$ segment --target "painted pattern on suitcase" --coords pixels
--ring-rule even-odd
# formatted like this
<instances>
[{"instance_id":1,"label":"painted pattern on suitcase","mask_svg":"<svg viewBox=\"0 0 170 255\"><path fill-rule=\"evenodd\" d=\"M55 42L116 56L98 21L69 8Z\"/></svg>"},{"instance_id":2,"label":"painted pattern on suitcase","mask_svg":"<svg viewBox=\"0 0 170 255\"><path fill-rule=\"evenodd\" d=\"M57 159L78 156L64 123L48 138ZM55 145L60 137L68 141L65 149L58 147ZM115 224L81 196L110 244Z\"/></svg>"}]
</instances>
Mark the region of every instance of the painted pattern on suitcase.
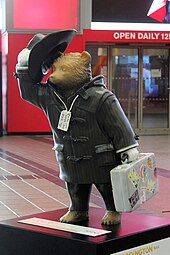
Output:
<instances>
[{"instance_id":1,"label":"painted pattern on suitcase","mask_svg":"<svg viewBox=\"0 0 170 255\"><path fill-rule=\"evenodd\" d=\"M118 166L111 170L111 179L113 191L113 194L115 202L116 210L120 212L128 212L133 211L148 200L152 198L159 190L158 183L156 161L154 153L140 153L138 160L128 164L123 164Z\"/></svg>"}]
</instances>

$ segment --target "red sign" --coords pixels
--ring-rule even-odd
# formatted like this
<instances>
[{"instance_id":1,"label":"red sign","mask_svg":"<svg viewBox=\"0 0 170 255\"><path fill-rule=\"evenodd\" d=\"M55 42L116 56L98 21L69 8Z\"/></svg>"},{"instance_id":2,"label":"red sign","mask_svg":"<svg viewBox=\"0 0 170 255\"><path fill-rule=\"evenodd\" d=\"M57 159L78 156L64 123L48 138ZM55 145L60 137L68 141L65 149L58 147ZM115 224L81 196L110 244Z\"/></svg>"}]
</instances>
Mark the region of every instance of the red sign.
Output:
<instances>
[{"instance_id":1,"label":"red sign","mask_svg":"<svg viewBox=\"0 0 170 255\"><path fill-rule=\"evenodd\" d=\"M138 31L114 31L113 34L113 41L122 42L145 42L162 43L160 42L166 43L170 43L170 31L164 31L166 32L158 31Z\"/></svg>"},{"instance_id":2,"label":"red sign","mask_svg":"<svg viewBox=\"0 0 170 255\"><path fill-rule=\"evenodd\" d=\"M51 1L45 0L31 0L27 1L19 0L14 0L13 23L14 29L33 30L49 30L68 29L73 28L79 31L79 4L79 0L72 0L70 3L70 0L49 0Z\"/></svg>"}]
</instances>

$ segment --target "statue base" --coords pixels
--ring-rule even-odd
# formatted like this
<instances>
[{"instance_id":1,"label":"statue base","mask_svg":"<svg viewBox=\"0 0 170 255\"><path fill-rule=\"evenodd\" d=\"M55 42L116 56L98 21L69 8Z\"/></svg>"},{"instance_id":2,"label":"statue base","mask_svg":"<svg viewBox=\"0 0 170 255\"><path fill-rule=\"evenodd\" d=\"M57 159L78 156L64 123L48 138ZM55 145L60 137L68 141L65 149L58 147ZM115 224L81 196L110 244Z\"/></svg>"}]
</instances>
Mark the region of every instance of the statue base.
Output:
<instances>
[{"instance_id":1,"label":"statue base","mask_svg":"<svg viewBox=\"0 0 170 255\"><path fill-rule=\"evenodd\" d=\"M94 237L67 231L32 225L18 222L23 220L32 218L34 217L42 219L46 219L58 222L60 217L68 210L66 209L55 210L49 212L36 214L13 219L0 222L0 254L5 255L39 255L37 254L46 255L72 255L70 254L79 255L96 255L125 254L120 252L122 252L128 249L133 249L143 245L147 246L151 243L164 240L170 245L170 219L142 214L132 212L130 213L122 213L121 224L109 227L103 226L101 224L101 220L105 212L105 209L94 208L90 208L89 215L89 221L76 224L78 225L98 229L112 231L95 237ZM156 254L160 254L157 249ZM167 247L167 243L163 246ZM154 247L159 247L155 245Z\"/></svg>"}]
</instances>

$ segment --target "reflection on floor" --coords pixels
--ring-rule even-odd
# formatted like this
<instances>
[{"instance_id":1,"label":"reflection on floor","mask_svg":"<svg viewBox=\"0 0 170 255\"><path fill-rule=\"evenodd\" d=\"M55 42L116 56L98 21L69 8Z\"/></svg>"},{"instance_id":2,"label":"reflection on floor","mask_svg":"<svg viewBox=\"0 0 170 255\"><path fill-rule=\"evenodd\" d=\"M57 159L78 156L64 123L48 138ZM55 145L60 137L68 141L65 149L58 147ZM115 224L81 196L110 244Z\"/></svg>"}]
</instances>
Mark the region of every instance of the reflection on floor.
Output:
<instances>
[{"instance_id":1,"label":"reflection on floor","mask_svg":"<svg viewBox=\"0 0 170 255\"><path fill-rule=\"evenodd\" d=\"M4 136L0 138L0 220L10 219L11 218L63 208L69 206L69 199L64 182L58 178L59 168L55 158L54 151L52 150L53 144L51 136ZM154 197L139 208L135 212L149 214L155 214L164 217L170 217L170 194L169 190L170 174L170 136L141 136L139 148L140 152L154 152L157 159L157 165L159 172L159 193ZM95 207L104 207L104 204L97 190L93 186L93 188L90 200L90 206Z\"/></svg>"}]
</instances>

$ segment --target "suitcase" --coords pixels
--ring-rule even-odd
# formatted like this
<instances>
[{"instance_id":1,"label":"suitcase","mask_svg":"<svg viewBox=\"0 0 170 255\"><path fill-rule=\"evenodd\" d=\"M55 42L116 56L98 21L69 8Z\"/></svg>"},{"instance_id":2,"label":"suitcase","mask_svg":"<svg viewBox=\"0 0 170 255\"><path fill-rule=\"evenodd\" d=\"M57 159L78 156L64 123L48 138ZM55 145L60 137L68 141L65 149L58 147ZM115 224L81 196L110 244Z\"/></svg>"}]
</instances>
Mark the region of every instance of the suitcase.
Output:
<instances>
[{"instance_id":1,"label":"suitcase","mask_svg":"<svg viewBox=\"0 0 170 255\"><path fill-rule=\"evenodd\" d=\"M158 184L157 173L156 162L154 153L140 153L137 160L130 163L120 165L111 170L110 175L111 173L111 178L113 193L116 209L119 212L130 212L136 209L142 204L151 198L157 193L159 189Z\"/></svg>"}]
</instances>

